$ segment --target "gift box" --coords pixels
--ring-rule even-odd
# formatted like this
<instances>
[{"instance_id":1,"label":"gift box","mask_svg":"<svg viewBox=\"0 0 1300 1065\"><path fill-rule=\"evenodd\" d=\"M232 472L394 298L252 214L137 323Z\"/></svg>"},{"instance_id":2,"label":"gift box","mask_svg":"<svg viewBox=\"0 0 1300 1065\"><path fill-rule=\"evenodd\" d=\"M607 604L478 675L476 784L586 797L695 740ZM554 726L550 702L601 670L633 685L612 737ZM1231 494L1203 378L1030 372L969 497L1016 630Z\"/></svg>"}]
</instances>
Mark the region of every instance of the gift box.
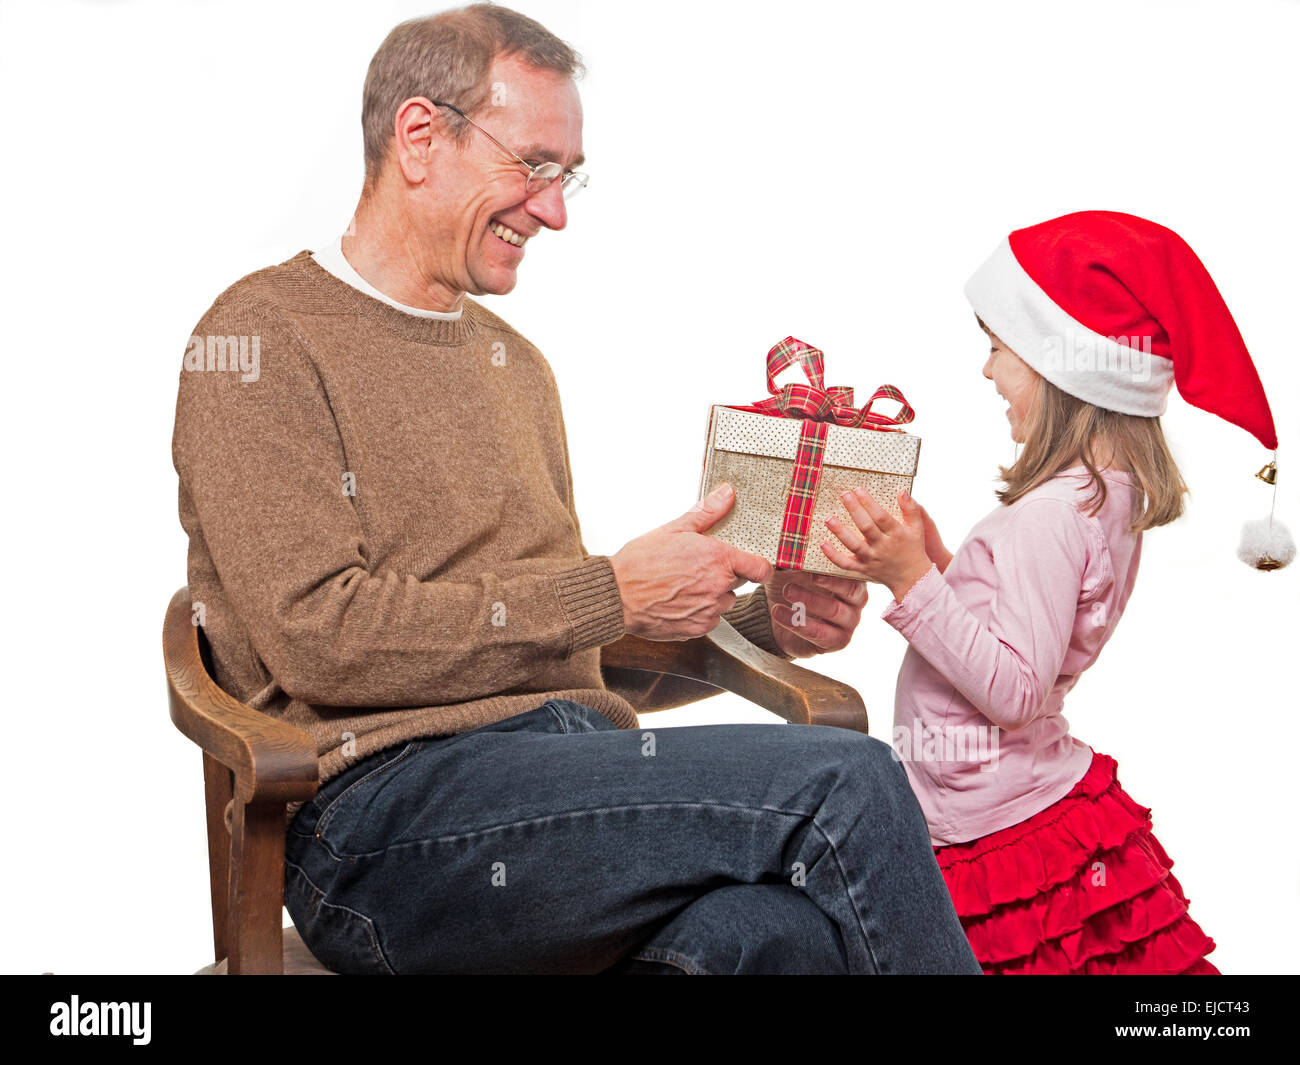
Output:
<instances>
[{"instance_id":1,"label":"gift box","mask_svg":"<svg viewBox=\"0 0 1300 1065\"><path fill-rule=\"evenodd\" d=\"M838 515L849 529L857 528L839 497L845 491L864 486L883 507L898 518L897 493L911 488L919 461L920 438L898 428L914 420L914 411L897 388L882 384L862 409L854 409L852 387L824 385L824 353L790 336L767 353L768 398L749 405L715 405L711 408L700 499L724 482L733 485L736 499L729 513L708 532L717 539L768 560L776 567L865 579L832 563L819 548L824 540L839 541L823 523L832 515ZM809 382L775 385L775 376L797 363ZM898 401L900 409L893 417L870 410L879 399Z\"/></svg>"}]
</instances>

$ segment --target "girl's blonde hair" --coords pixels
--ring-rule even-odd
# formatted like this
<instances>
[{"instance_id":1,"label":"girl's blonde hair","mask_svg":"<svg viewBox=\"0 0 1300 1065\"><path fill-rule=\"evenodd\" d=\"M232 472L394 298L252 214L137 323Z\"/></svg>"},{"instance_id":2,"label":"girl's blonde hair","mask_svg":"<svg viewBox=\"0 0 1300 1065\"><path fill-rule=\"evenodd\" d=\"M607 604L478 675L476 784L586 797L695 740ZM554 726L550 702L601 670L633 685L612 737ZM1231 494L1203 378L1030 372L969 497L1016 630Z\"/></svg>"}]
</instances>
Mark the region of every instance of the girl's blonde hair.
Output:
<instances>
[{"instance_id":1,"label":"girl's blonde hair","mask_svg":"<svg viewBox=\"0 0 1300 1065\"><path fill-rule=\"evenodd\" d=\"M1183 513L1183 496L1189 492L1164 438L1159 417L1134 416L1104 409L1068 394L1035 372L1036 388L1024 425L1025 445L1018 459L1010 467L999 466L999 474L1006 486L996 493L1001 503L1009 505L1035 487L1072 466L1082 464L1091 476L1093 492L1086 502L1089 514L1096 514L1104 504L1108 490L1097 465L1097 445L1104 444L1111 455L1109 467L1130 471L1134 487L1129 531L1136 533L1172 522ZM980 327L994 337L981 320Z\"/></svg>"}]
</instances>

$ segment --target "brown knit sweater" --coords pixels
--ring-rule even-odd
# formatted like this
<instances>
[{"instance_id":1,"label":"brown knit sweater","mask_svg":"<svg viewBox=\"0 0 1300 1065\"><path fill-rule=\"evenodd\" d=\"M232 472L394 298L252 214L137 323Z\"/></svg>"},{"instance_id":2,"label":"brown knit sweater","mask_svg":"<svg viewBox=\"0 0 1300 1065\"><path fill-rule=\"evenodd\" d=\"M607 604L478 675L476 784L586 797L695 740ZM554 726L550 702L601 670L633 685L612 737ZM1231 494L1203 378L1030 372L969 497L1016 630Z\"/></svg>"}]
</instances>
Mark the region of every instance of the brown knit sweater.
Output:
<instances>
[{"instance_id":1,"label":"brown knit sweater","mask_svg":"<svg viewBox=\"0 0 1300 1065\"><path fill-rule=\"evenodd\" d=\"M588 555L581 541L559 395L550 367L539 351L505 322L468 298L460 321L421 318L388 306L337 279L303 251L284 263L247 275L220 295L195 328L180 376L173 444L181 523L189 536L188 583L212 652L216 682L236 698L308 732L319 752L321 784L379 749L420 736L456 734L533 709L550 697L575 700L598 710L621 728L638 727L633 706L601 678L599 648L624 634L621 596L608 557ZM754 643L777 654L762 587L739 601L726 618ZM691 701L711 690L682 681L675 694L656 688L656 707Z\"/></svg>"}]
</instances>

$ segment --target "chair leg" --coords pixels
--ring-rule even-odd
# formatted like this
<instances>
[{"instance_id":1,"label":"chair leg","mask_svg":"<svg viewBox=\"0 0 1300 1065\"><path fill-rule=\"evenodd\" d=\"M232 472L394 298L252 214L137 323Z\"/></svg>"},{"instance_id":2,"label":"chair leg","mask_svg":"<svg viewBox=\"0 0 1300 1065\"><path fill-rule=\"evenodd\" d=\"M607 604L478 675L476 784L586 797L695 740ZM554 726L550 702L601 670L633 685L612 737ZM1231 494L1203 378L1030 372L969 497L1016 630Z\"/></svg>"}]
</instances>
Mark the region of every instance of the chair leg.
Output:
<instances>
[{"instance_id":1,"label":"chair leg","mask_svg":"<svg viewBox=\"0 0 1300 1065\"><path fill-rule=\"evenodd\" d=\"M227 956L227 942L228 896L230 873L231 836L225 823L225 811L232 797L233 784L231 771L205 751L203 758L213 936L215 961L219 962Z\"/></svg>"},{"instance_id":2,"label":"chair leg","mask_svg":"<svg viewBox=\"0 0 1300 1065\"><path fill-rule=\"evenodd\" d=\"M227 942L229 946L228 970L230 974L283 974L282 912L284 892L285 802L269 802L246 804L236 799L234 806Z\"/></svg>"}]
</instances>

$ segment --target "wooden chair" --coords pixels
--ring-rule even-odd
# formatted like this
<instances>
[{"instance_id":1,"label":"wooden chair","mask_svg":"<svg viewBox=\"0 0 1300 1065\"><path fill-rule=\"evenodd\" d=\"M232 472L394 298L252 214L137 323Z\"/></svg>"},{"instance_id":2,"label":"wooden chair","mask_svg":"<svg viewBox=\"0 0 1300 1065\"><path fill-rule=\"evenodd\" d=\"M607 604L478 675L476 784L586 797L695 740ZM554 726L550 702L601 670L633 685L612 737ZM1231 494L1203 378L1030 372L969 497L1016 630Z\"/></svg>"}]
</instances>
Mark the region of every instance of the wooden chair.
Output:
<instances>
[{"instance_id":1,"label":"wooden chair","mask_svg":"<svg viewBox=\"0 0 1300 1065\"><path fill-rule=\"evenodd\" d=\"M172 598L165 617L163 642L171 718L176 727L202 749L215 962L198 972L205 974L329 973L310 954L292 924L282 927L286 804L313 799L318 787L317 752L304 732L237 701L213 681L210 653L202 629L193 623L189 590L183 586ZM607 684L628 696L638 713L653 712L664 676L691 681L691 700L728 689L793 723L827 725L867 732L867 714L856 690L761 650L724 621L707 636L680 642L653 642L629 635L602 648L601 665ZM671 705L681 705L680 682Z\"/></svg>"}]
</instances>

